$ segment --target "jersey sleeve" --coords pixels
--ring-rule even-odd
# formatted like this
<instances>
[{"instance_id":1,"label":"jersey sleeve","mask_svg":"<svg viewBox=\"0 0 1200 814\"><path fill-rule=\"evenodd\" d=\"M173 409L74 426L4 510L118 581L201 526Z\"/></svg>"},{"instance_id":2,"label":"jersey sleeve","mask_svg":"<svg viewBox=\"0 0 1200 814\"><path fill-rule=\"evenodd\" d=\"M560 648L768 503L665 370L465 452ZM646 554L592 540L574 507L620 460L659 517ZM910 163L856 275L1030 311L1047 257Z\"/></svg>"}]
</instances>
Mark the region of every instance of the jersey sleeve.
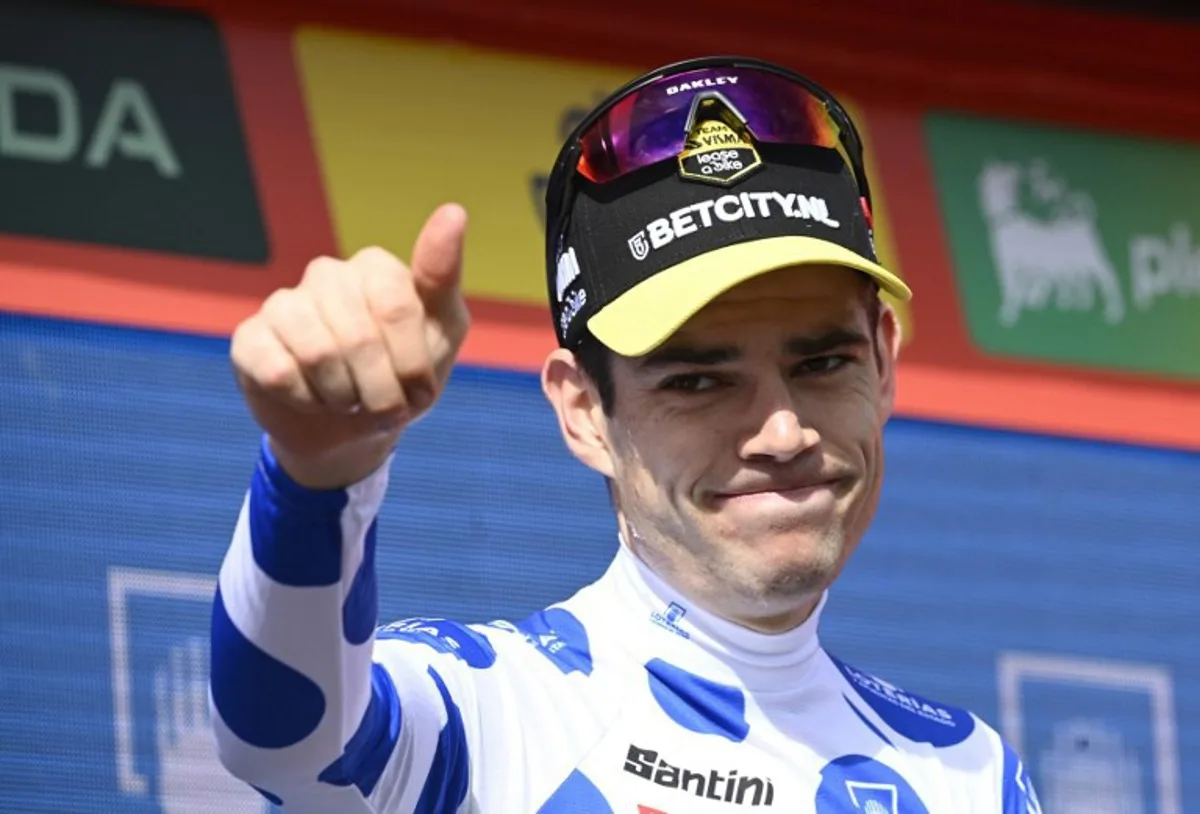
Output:
<instances>
[{"instance_id":1,"label":"jersey sleeve","mask_svg":"<svg viewBox=\"0 0 1200 814\"><path fill-rule=\"evenodd\" d=\"M453 812L467 797L469 766L464 706L474 705L469 686L433 648L380 647L375 635L378 610L374 556L377 516L387 487L388 463L359 483L343 490L310 490L296 483L278 465L265 442L220 573L212 611L210 705L218 754L225 768L288 812Z\"/></svg>"},{"instance_id":2,"label":"jersey sleeve","mask_svg":"<svg viewBox=\"0 0 1200 814\"><path fill-rule=\"evenodd\" d=\"M1003 742L1002 777L1001 783L1002 791L1002 814L1042 814L1042 809L1030 775L1021 758L1007 742Z\"/></svg>"}]
</instances>

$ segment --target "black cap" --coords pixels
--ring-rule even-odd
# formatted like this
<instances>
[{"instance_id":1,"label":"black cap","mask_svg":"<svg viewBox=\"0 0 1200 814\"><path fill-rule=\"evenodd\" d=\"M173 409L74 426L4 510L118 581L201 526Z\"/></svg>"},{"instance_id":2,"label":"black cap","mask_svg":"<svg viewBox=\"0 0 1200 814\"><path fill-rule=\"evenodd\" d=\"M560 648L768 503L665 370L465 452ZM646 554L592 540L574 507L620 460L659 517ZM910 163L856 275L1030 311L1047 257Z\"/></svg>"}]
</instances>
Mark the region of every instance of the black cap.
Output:
<instances>
[{"instance_id":1,"label":"black cap","mask_svg":"<svg viewBox=\"0 0 1200 814\"><path fill-rule=\"evenodd\" d=\"M696 150L599 186L581 178L556 263L548 270L548 292L559 345L573 348L587 330L618 354L637 357L654 349L711 300L743 281L778 268L808 264L830 264L858 269L875 279L884 291L904 301L912 295L901 279L878 264L867 210L851 170L837 149L800 145L752 144L746 139L737 147L696 161ZM698 177L705 172L726 178Z\"/></svg>"}]
</instances>

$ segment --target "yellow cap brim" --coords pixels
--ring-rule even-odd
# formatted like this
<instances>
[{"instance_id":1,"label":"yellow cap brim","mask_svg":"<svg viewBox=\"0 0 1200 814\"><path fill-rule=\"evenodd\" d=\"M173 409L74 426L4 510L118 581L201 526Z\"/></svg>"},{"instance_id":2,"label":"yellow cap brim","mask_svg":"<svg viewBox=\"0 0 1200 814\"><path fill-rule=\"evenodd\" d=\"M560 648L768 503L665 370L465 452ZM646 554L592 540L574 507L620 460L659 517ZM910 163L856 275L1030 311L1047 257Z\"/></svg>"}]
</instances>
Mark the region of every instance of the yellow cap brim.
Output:
<instances>
[{"instance_id":1,"label":"yellow cap brim","mask_svg":"<svg viewBox=\"0 0 1200 814\"><path fill-rule=\"evenodd\" d=\"M765 273L791 266L821 264L841 266L859 270L877 280L883 292L900 301L908 301L912 295L908 286L895 274L840 245L812 237L790 235L747 241L719 248L665 269L630 289L590 318L586 324L599 341L622 356L641 356L661 345L691 317L723 293L741 283Z\"/></svg>"}]
</instances>

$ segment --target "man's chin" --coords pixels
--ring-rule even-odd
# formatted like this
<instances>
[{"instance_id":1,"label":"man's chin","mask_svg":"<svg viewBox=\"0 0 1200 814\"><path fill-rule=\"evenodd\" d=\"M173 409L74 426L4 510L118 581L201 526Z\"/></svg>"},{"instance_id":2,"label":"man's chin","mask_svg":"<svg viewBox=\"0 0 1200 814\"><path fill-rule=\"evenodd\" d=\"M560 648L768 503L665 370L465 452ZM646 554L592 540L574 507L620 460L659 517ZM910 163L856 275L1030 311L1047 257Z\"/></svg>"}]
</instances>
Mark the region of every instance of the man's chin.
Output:
<instances>
[{"instance_id":1,"label":"man's chin","mask_svg":"<svg viewBox=\"0 0 1200 814\"><path fill-rule=\"evenodd\" d=\"M779 513L760 513L742 518L727 516L723 518L724 534L735 549L746 551L769 560L787 561L813 559L832 549L841 550L842 534L838 516L834 512L816 514L783 512Z\"/></svg>"},{"instance_id":2,"label":"man's chin","mask_svg":"<svg viewBox=\"0 0 1200 814\"><path fill-rule=\"evenodd\" d=\"M844 548L839 538L805 529L781 532L768 530L759 536L743 540L736 547L742 561L740 570L769 593L800 594L824 589L839 572Z\"/></svg>"},{"instance_id":3,"label":"man's chin","mask_svg":"<svg viewBox=\"0 0 1200 814\"><path fill-rule=\"evenodd\" d=\"M777 595L806 596L825 590L833 581L838 571L838 562L821 559L804 562L794 562L763 575L764 589Z\"/></svg>"}]
</instances>

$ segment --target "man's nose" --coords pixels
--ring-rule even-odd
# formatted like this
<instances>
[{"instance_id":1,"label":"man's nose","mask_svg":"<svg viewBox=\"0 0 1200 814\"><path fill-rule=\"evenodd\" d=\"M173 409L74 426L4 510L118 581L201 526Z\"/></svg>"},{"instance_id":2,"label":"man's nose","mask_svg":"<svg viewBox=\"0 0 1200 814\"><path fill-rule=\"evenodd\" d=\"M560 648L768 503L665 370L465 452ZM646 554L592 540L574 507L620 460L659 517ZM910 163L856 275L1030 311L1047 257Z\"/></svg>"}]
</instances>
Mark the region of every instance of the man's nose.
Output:
<instances>
[{"instance_id":1,"label":"man's nose","mask_svg":"<svg viewBox=\"0 0 1200 814\"><path fill-rule=\"evenodd\" d=\"M782 378L761 384L757 389L754 400L746 414L746 428L741 440L739 454L745 459L768 459L779 462L789 461L817 444L820 436L815 428L807 423L793 392L787 381Z\"/></svg>"}]
</instances>

